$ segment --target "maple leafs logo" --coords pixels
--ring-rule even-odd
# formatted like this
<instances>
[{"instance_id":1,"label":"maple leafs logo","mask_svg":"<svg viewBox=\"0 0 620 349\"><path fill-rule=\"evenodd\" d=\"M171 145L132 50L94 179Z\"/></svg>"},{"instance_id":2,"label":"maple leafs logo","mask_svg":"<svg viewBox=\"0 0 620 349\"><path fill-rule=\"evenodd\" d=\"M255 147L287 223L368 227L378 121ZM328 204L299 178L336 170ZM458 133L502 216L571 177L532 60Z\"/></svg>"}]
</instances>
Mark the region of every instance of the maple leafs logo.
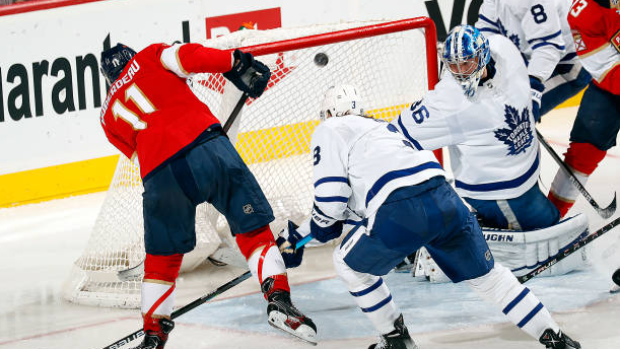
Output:
<instances>
[{"instance_id":1,"label":"maple leafs logo","mask_svg":"<svg viewBox=\"0 0 620 349\"><path fill-rule=\"evenodd\" d=\"M517 109L508 105L505 105L505 121L509 128L501 128L494 131L495 137L508 146L508 153L505 155L517 155L526 151L526 149L532 145L533 137L529 115L529 111L526 106L520 114Z\"/></svg>"}]
</instances>

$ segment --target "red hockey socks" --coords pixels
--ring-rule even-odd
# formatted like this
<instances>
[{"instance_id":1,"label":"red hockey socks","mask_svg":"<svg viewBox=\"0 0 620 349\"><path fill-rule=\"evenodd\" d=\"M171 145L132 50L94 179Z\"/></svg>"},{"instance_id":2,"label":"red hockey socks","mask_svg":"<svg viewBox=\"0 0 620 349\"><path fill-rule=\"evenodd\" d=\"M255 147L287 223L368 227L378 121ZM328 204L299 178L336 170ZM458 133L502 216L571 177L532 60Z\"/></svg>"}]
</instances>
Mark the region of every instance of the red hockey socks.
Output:
<instances>
[{"instance_id":1,"label":"red hockey socks","mask_svg":"<svg viewBox=\"0 0 620 349\"><path fill-rule=\"evenodd\" d=\"M168 256L160 256L147 254L145 262L145 273L142 285L141 307L144 323L144 331L151 331L160 332L159 318L170 318L174 302L174 298L175 282L178 276L183 257L182 253Z\"/></svg>"},{"instance_id":2,"label":"red hockey socks","mask_svg":"<svg viewBox=\"0 0 620 349\"><path fill-rule=\"evenodd\" d=\"M258 280L261 286L266 279L271 278L274 282L268 289L263 290L266 299L274 290L282 290L290 292L285 265L274 239L273 234L268 225L246 233L236 235L236 241L242 253L246 258L250 269L252 273Z\"/></svg>"},{"instance_id":3,"label":"red hockey socks","mask_svg":"<svg viewBox=\"0 0 620 349\"><path fill-rule=\"evenodd\" d=\"M603 151L588 143L581 143L571 142L569 147L565 155L565 163L572 169L574 174L581 184L585 186L588 178L593 172L606 155L606 151ZM570 182L569 178L562 169L559 169L552 183L548 198L558 209L563 218L573 205L579 193L578 189Z\"/></svg>"}]
</instances>

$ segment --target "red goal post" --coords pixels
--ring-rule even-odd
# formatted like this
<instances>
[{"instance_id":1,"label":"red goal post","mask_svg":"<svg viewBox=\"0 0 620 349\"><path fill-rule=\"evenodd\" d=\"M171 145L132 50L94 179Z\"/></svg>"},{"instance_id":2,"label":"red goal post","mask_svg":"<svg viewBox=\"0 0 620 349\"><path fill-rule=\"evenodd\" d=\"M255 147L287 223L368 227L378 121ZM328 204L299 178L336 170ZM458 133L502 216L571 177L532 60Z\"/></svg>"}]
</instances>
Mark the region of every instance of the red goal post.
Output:
<instances>
[{"instance_id":1,"label":"red goal post","mask_svg":"<svg viewBox=\"0 0 620 349\"><path fill-rule=\"evenodd\" d=\"M276 235L290 219L298 224L310 215L313 201L312 158L310 151L310 138L319 121L320 106L325 91L332 85L346 83L354 85L365 103L365 112L374 117L388 120L399 115L400 111L423 97L438 82L438 70L435 25L429 18L422 17L395 21L351 22L269 30L244 30L205 42L207 46L231 50L241 47L271 68L272 75L268 86L261 98L248 100L228 134L239 153L255 176L271 205L276 219L270 226ZM142 187L138 165L121 156L115 175L84 252L76 262L63 290L64 298L82 304L118 307L138 307L140 303L140 278L120 280L117 273L140 264L144 258L142 207ZM228 249L234 252L236 246L230 235L226 220L209 204L200 204L196 213L197 248L185 256L181 272L190 271L214 254ZM220 74L199 74L188 80L188 84L198 98L205 103L223 124L242 94ZM328 60L317 65L314 57L322 53Z\"/></svg>"}]
</instances>

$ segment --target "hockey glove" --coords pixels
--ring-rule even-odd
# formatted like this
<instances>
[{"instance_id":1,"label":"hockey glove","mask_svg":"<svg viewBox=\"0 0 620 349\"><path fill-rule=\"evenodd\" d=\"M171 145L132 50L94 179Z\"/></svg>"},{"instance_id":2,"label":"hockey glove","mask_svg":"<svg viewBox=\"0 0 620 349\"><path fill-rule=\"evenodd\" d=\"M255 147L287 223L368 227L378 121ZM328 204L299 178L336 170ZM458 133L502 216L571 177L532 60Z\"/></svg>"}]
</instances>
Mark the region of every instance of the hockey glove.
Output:
<instances>
[{"instance_id":1,"label":"hockey glove","mask_svg":"<svg viewBox=\"0 0 620 349\"><path fill-rule=\"evenodd\" d=\"M259 61L255 60L252 54L243 52L238 49L234 51L235 64L229 72L223 74L225 78L232 82L238 89L244 92L253 98L257 98L263 93L266 88L271 75L271 73L268 67Z\"/></svg>"},{"instance_id":2,"label":"hockey glove","mask_svg":"<svg viewBox=\"0 0 620 349\"><path fill-rule=\"evenodd\" d=\"M541 117L540 113L542 94L545 88L541 80L536 77L529 75L531 89L532 99L532 113L536 122L540 122Z\"/></svg>"},{"instance_id":3,"label":"hockey glove","mask_svg":"<svg viewBox=\"0 0 620 349\"><path fill-rule=\"evenodd\" d=\"M280 232L276 242L283 258L286 268L296 268L301 264L304 251L304 246L297 248L297 244L304 236L297 231L299 227L294 223L288 220L288 225Z\"/></svg>"},{"instance_id":4,"label":"hockey glove","mask_svg":"<svg viewBox=\"0 0 620 349\"><path fill-rule=\"evenodd\" d=\"M312 213L312 217L310 223L310 230L313 237L320 242L324 243L333 239L337 238L342 234L343 230L343 221L337 220L322 213L318 208L319 207L314 206Z\"/></svg>"}]
</instances>

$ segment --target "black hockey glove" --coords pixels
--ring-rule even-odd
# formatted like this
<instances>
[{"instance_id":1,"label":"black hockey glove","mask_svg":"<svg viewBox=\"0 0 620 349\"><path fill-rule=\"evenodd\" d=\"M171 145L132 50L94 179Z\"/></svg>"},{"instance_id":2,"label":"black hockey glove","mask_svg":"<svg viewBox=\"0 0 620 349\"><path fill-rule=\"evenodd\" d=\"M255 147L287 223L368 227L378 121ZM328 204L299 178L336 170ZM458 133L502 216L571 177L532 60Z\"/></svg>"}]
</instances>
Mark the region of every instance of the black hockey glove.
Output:
<instances>
[{"instance_id":1,"label":"black hockey glove","mask_svg":"<svg viewBox=\"0 0 620 349\"><path fill-rule=\"evenodd\" d=\"M271 73L268 67L259 61L255 60L252 54L243 52L238 49L234 51L235 64L229 72L223 74L225 78L232 82L236 87L253 98L259 97L264 91L267 86Z\"/></svg>"}]
</instances>

